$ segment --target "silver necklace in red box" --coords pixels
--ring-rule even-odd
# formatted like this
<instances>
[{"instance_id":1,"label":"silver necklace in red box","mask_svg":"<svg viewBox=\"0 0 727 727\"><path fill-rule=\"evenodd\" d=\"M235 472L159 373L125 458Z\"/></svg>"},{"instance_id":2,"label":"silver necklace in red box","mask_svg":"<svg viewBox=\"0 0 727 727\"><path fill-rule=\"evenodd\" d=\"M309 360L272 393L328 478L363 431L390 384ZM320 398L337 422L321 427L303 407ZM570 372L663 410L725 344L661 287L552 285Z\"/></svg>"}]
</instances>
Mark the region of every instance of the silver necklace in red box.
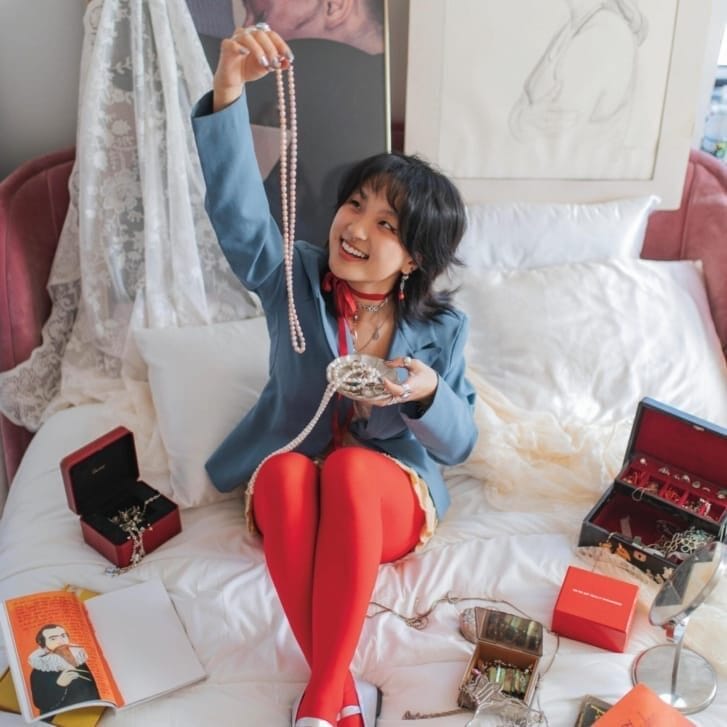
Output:
<instances>
[{"instance_id":1,"label":"silver necklace in red box","mask_svg":"<svg viewBox=\"0 0 727 727\"><path fill-rule=\"evenodd\" d=\"M137 505L118 511L116 515L109 518L110 522L116 525L124 532L132 542L132 554L128 565L123 567L117 566L111 566L106 569L106 573L113 575L119 575L136 566L146 554L143 541L143 533L152 526L148 524L146 514L148 505L159 498L162 494L156 493L145 500L141 506Z\"/></svg>"}]
</instances>

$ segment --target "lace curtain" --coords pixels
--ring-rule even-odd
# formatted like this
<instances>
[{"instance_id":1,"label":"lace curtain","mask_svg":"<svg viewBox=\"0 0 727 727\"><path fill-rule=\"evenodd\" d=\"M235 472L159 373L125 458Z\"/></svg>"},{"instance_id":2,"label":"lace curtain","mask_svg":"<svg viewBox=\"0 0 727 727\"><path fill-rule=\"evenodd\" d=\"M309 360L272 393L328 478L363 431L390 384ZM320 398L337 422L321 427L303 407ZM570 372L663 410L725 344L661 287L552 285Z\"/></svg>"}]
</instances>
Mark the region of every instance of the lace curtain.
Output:
<instances>
[{"instance_id":1,"label":"lace curtain","mask_svg":"<svg viewBox=\"0 0 727 727\"><path fill-rule=\"evenodd\" d=\"M127 413L127 422L143 428L143 416L153 416L144 366L137 354L131 330L140 327L188 326L242 318L260 313L256 302L233 275L219 248L203 207L204 187L189 119L193 103L211 87L211 73L185 0L91 0L85 14L78 111L76 160L70 179L70 203L48 283L53 310L43 330L42 343L26 362L0 376L0 409L9 419L34 431L57 409L87 402L109 402Z\"/></svg>"}]
</instances>

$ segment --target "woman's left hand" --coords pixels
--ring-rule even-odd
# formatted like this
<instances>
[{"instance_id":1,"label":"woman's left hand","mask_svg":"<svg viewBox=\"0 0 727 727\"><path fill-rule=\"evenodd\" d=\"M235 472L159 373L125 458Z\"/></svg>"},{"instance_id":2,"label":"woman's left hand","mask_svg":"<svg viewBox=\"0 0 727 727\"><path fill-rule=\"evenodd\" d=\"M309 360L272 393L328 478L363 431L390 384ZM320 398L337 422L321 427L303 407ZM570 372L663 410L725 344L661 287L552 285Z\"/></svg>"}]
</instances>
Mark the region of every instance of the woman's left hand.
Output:
<instances>
[{"instance_id":1,"label":"woman's left hand","mask_svg":"<svg viewBox=\"0 0 727 727\"><path fill-rule=\"evenodd\" d=\"M405 368L408 372L408 377L399 384L384 378L384 386L391 396L391 399L382 399L373 403L379 406L387 406L393 404L401 404L412 401L417 401L425 403L430 403L436 391L438 383L438 376L435 371L420 360L405 356L386 361L386 365L391 368Z\"/></svg>"}]
</instances>

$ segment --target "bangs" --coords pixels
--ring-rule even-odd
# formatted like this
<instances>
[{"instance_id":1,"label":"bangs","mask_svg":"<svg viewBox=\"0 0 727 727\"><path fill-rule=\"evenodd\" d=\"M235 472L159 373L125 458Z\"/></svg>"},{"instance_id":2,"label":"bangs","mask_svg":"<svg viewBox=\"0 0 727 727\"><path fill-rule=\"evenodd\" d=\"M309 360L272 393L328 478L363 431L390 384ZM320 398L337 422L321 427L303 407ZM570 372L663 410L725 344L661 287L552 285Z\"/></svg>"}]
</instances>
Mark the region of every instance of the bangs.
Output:
<instances>
[{"instance_id":1,"label":"bangs","mask_svg":"<svg viewBox=\"0 0 727 727\"><path fill-rule=\"evenodd\" d=\"M368 189L377 195L383 194L386 198L388 203L397 215L401 215L408 196L408 185L394 173L390 171L385 172L381 171L364 180L358 189Z\"/></svg>"},{"instance_id":2,"label":"bangs","mask_svg":"<svg viewBox=\"0 0 727 727\"><path fill-rule=\"evenodd\" d=\"M406 161L390 154L380 154L368 158L354 166L340 184L338 191L337 207L341 206L355 193L367 188L371 189L373 193L378 194L384 192L388 203L400 215L405 206L409 192L409 166Z\"/></svg>"}]
</instances>

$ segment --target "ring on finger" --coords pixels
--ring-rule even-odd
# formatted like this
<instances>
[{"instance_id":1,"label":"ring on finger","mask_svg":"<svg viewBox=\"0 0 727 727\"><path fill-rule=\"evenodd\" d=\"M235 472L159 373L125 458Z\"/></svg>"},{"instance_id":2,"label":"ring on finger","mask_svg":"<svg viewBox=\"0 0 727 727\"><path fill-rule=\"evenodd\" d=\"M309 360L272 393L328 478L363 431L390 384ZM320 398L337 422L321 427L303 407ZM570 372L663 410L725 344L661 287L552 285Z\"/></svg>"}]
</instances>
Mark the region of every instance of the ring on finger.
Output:
<instances>
[{"instance_id":1,"label":"ring on finger","mask_svg":"<svg viewBox=\"0 0 727 727\"><path fill-rule=\"evenodd\" d=\"M271 28L269 24L265 22L258 22L254 27L258 30L265 32L270 32Z\"/></svg>"},{"instance_id":2,"label":"ring on finger","mask_svg":"<svg viewBox=\"0 0 727 727\"><path fill-rule=\"evenodd\" d=\"M405 400L409 398L412 392L411 393L411 388L407 383L403 383L402 386L402 392L399 398L403 400Z\"/></svg>"},{"instance_id":3,"label":"ring on finger","mask_svg":"<svg viewBox=\"0 0 727 727\"><path fill-rule=\"evenodd\" d=\"M405 368L408 368L411 364L413 359L409 356L405 356L403 360L403 364Z\"/></svg>"}]
</instances>

